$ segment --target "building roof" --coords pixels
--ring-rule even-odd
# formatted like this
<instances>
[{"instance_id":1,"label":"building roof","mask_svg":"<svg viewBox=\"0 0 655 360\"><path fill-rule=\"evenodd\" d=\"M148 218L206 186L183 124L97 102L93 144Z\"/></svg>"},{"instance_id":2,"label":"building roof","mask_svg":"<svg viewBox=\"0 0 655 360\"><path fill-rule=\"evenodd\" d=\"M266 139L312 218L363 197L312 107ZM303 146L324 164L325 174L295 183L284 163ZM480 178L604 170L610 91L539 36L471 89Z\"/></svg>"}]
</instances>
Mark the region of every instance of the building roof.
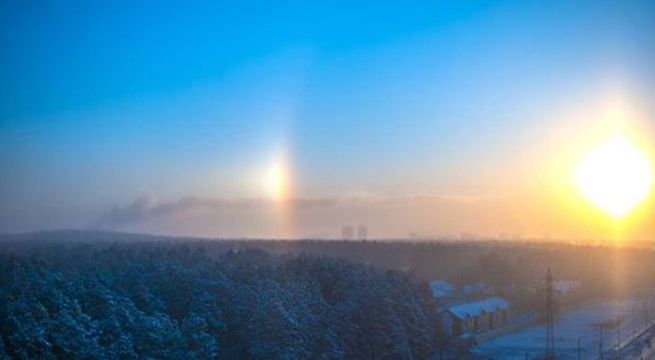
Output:
<instances>
[{"instance_id":1,"label":"building roof","mask_svg":"<svg viewBox=\"0 0 655 360\"><path fill-rule=\"evenodd\" d=\"M484 283L481 282L473 284L467 285L463 287L462 292L467 295L470 295L476 293L488 293L490 290L489 286Z\"/></svg>"},{"instance_id":2,"label":"building roof","mask_svg":"<svg viewBox=\"0 0 655 360\"><path fill-rule=\"evenodd\" d=\"M439 280L435 280L430 283L430 287L432 294L434 298L440 298L448 296L452 294L456 289L449 283L445 281Z\"/></svg>"},{"instance_id":3,"label":"building roof","mask_svg":"<svg viewBox=\"0 0 655 360\"><path fill-rule=\"evenodd\" d=\"M509 302L499 297L493 297L474 302L455 305L444 309L463 321L468 316L476 317L480 315L484 312L491 312L503 309L508 309L510 305Z\"/></svg>"}]
</instances>

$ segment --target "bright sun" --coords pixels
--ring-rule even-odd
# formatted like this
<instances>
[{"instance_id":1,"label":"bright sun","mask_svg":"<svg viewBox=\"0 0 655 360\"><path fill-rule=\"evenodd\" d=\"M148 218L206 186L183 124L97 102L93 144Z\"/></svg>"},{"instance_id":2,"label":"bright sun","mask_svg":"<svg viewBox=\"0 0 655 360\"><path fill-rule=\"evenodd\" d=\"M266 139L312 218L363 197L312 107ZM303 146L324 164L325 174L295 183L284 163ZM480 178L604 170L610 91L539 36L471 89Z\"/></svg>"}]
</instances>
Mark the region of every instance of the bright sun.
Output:
<instances>
[{"instance_id":1,"label":"bright sun","mask_svg":"<svg viewBox=\"0 0 655 360\"><path fill-rule=\"evenodd\" d=\"M624 217L649 195L653 182L653 170L647 155L622 135L618 134L611 137L589 152L578 167L576 173L576 183L586 198L601 209L617 219Z\"/></svg>"},{"instance_id":2,"label":"bright sun","mask_svg":"<svg viewBox=\"0 0 655 360\"><path fill-rule=\"evenodd\" d=\"M263 184L265 192L274 200L284 200L288 198L289 194L289 169L285 158L282 157L275 160L269 167L265 173L263 179Z\"/></svg>"}]
</instances>

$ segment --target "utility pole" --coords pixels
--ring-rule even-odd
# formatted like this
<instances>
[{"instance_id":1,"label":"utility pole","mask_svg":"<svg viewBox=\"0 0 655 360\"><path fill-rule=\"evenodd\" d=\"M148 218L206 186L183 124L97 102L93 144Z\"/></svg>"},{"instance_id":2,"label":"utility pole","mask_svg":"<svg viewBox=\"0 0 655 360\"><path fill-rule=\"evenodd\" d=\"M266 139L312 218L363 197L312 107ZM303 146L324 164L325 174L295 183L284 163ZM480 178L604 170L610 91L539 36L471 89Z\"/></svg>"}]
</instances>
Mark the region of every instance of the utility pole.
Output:
<instances>
[{"instance_id":1,"label":"utility pole","mask_svg":"<svg viewBox=\"0 0 655 360\"><path fill-rule=\"evenodd\" d=\"M603 330L602 326L599 326L599 356L600 360L604 360L603 351Z\"/></svg>"},{"instance_id":2,"label":"utility pole","mask_svg":"<svg viewBox=\"0 0 655 360\"><path fill-rule=\"evenodd\" d=\"M647 307L646 303L647 299L645 296L642 300L642 309L643 315L642 313L643 322L643 326L644 330L646 329L648 324L647 313Z\"/></svg>"},{"instance_id":3,"label":"utility pole","mask_svg":"<svg viewBox=\"0 0 655 360\"><path fill-rule=\"evenodd\" d=\"M580 360L582 359L581 350L581 341L582 337L580 336L578 336L577 341L577 359Z\"/></svg>"},{"instance_id":4,"label":"utility pole","mask_svg":"<svg viewBox=\"0 0 655 360\"><path fill-rule=\"evenodd\" d=\"M546 353L545 358L551 360L555 359L554 331L554 318L553 297L554 287L553 283L553 279L550 268L548 266L547 271L545 286L546 294L546 327L547 331L546 342Z\"/></svg>"},{"instance_id":5,"label":"utility pole","mask_svg":"<svg viewBox=\"0 0 655 360\"><path fill-rule=\"evenodd\" d=\"M637 329L637 325L636 321L637 321L636 317L635 302L633 301L631 305L632 327L632 337L634 338L636 337Z\"/></svg>"},{"instance_id":6,"label":"utility pole","mask_svg":"<svg viewBox=\"0 0 655 360\"><path fill-rule=\"evenodd\" d=\"M617 335L618 339L617 350L619 358L620 360L621 358L621 323L617 317L618 326L617 329Z\"/></svg>"}]
</instances>

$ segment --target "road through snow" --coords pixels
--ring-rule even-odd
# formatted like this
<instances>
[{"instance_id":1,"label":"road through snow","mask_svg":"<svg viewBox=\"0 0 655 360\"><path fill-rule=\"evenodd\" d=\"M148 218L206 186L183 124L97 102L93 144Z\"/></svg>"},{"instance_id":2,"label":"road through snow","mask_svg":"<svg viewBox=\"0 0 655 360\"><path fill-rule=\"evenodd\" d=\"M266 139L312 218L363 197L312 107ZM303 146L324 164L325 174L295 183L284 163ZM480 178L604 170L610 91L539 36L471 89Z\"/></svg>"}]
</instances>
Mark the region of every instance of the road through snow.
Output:
<instances>
[{"instance_id":1,"label":"road through snow","mask_svg":"<svg viewBox=\"0 0 655 360\"><path fill-rule=\"evenodd\" d=\"M558 359L578 359L578 353L582 359L594 359L599 357L600 349L600 331L593 324L615 320L619 317L625 318L621 326L611 329L602 330L602 346L605 352L617 347L620 340L622 346L635 335L641 333L653 320L655 313L652 301L631 299L602 301L586 304L571 310L557 318L555 325L555 346ZM545 350L545 341L546 331L544 324L532 326L494 339L477 346L475 352L487 359L533 359L543 354Z\"/></svg>"}]
</instances>

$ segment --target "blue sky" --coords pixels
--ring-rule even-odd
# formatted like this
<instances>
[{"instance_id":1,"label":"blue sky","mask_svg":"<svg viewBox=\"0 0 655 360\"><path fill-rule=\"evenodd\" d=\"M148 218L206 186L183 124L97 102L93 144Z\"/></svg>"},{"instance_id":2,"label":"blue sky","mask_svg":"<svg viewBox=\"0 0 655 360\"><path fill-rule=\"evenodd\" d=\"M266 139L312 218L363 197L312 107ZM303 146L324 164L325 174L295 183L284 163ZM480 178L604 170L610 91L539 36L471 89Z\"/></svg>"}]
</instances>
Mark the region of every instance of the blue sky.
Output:
<instances>
[{"instance_id":1,"label":"blue sky","mask_svg":"<svg viewBox=\"0 0 655 360\"><path fill-rule=\"evenodd\" d=\"M572 120L548 115L603 102L610 93L619 92L637 111L652 122L655 91L655 4L651 1L548 1L300 2L47 1L3 1L0 8L0 163L3 175L0 184L0 231L19 231L58 227L84 227L111 206L122 206L143 195L170 202L188 196L219 198L250 198L262 196L259 181L262 170L284 148L292 162L293 197L333 197L354 192L393 197L420 194L459 196L497 195L512 176L523 179L523 172L543 155L531 147L547 132L557 132ZM398 225L398 233L412 230L410 225ZM581 128L594 120L579 119ZM531 187L528 180L513 185Z\"/></svg>"}]
</instances>

